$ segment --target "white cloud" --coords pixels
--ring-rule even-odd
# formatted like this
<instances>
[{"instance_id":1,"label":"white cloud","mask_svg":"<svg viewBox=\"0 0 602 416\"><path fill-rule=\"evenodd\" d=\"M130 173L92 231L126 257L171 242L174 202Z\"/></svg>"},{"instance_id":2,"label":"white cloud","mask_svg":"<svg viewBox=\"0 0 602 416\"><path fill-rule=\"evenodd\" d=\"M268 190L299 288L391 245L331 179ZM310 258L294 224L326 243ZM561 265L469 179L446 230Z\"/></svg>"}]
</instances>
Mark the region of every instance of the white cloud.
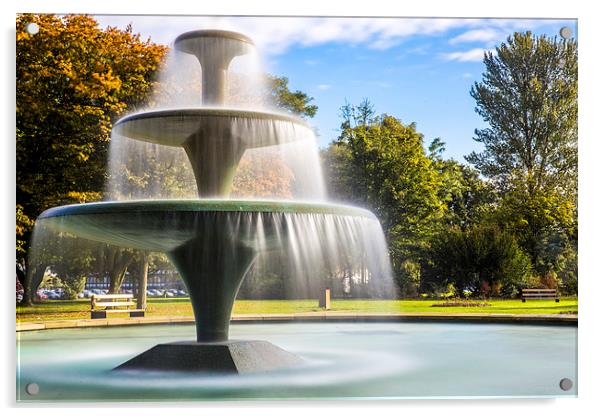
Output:
<instances>
[{"instance_id":1,"label":"white cloud","mask_svg":"<svg viewBox=\"0 0 602 416\"><path fill-rule=\"evenodd\" d=\"M484 53L487 51L491 52L495 52L495 50L488 50L480 48L476 48L466 51L461 51L442 54L443 59L450 61L469 62L474 62L483 61Z\"/></svg>"},{"instance_id":2,"label":"white cloud","mask_svg":"<svg viewBox=\"0 0 602 416\"><path fill-rule=\"evenodd\" d=\"M128 23L132 23L134 31L141 33L144 38L149 37L155 42L169 44L181 33L187 31L208 28L238 31L244 33L252 38L260 50L262 54L275 55L281 54L294 45L310 46L333 42L356 44L365 44L374 49L387 49L398 44L408 37L416 35L433 35L443 33L454 28L478 25L481 20L475 19L382 18L319 18L277 17L251 17L137 16L96 15L96 17L102 27L111 26L125 27Z\"/></svg>"},{"instance_id":3,"label":"white cloud","mask_svg":"<svg viewBox=\"0 0 602 416\"><path fill-rule=\"evenodd\" d=\"M282 54L295 45L311 46L329 43L345 43L355 45L362 44L374 49L385 50L394 46L413 36L431 36L444 34L452 30L466 30L449 41L453 44L464 42L490 42L502 40L515 30L524 30L533 29L544 24L551 24L551 20L499 19L410 18L326 18L304 17L261 17L155 16L96 15L101 26L111 25L124 28L128 23L133 23L133 30L142 34L143 38L150 37L155 42L169 44L180 34L186 31L208 28L238 31L244 33L253 39L262 55L271 56ZM491 44L484 44L485 48Z\"/></svg>"},{"instance_id":4,"label":"white cloud","mask_svg":"<svg viewBox=\"0 0 602 416\"><path fill-rule=\"evenodd\" d=\"M322 90L327 90L331 88L332 86L329 84L320 84L316 86L317 89Z\"/></svg>"},{"instance_id":5,"label":"white cloud","mask_svg":"<svg viewBox=\"0 0 602 416\"><path fill-rule=\"evenodd\" d=\"M476 29L465 32L460 35L453 38L448 42L453 45L458 43L467 42L483 42L488 43L493 41L497 41L504 36L503 33L498 30L491 28L486 28L482 29Z\"/></svg>"}]
</instances>

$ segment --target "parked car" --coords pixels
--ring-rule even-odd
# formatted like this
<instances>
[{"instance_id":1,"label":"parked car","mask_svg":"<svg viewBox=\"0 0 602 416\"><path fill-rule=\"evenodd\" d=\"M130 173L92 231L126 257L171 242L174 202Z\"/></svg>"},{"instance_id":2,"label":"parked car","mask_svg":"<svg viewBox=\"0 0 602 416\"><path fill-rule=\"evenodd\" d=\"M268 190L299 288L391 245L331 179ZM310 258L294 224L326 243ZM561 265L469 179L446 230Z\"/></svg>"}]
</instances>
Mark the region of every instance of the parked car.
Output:
<instances>
[{"instance_id":1,"label":"parked car","mask_svg":"<svg viewBox=\"0 0 602 416\"><path fill-rule=\"evenodd\" d=\"M50 300L59 300L63 297L61 295L58 291L54 290L50 290L46 292L47 298Z\"/></svg>"}]
</instances>

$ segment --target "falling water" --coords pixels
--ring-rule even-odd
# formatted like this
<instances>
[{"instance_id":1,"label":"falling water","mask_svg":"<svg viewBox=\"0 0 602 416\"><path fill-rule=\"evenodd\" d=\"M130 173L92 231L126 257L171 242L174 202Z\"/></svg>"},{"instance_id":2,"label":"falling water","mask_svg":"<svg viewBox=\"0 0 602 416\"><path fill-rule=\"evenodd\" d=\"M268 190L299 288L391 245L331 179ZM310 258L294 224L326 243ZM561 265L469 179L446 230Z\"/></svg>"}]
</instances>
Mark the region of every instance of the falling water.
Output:
<instances>
[{"instance_id":1,"label":"falling water","mask_svg":"<svg viewBox=\"0 0 602 416\"><path fill-rule=\"evenodd\" d=\"M214 264L224 262L223 268L240 256L239 250L250 250L264 256L253 273L255 279L268 272L277 272L285 288L286 297L304 298L316 296L323 287L337 288L341 295L350 292L344 288L354 286L363 297L391 297L394 292L390 277L390 267L386 252L386 245L379 223L368 211L335 205L292 203L288 204L262 203L258 201L232 201L226 204L221 200L174 201L141 201L139 207L132 211L125 205L121 208L113 204L110 211L101 203L88 205L85 211L79 211L70 216L54 216L51 209L39 222L42 226L62 231L54 245L61 248L62 256L78 243L74 235L124 248L135 248L155 252L173 253L195 239L195 257L209 256L207 262ZM223 241L229 256L214 257L212 249L219 241Z\"/></svg>"},{"instance_id":2,"label":"falling water","mask_svg":"<svg viewBox=\"0 0 602 416\"><path fill-rule=\"evenodd\" d=\"M188 137L198 131L201 124L218 140L229 140L234 147L242 140L245 146L235 177L231 197L283 199L326 200L325 189L314 131L308 127L282 118L288 115L280 115L272 102L259 56L253 48L251 53L234 58L230 64L224 108L214 108L223 111L242 109L256 113L241 117L215 118L209 114L204 117L198 113L178 121L177 127L160 119L152 121L144 119L144 132L131 131L143 123L118 126L113 130L109 156L109 175L106 187L107 200L117 200L197 197L191 165L181 145ZM202 70L194 56L172 49L159 76L158 88L142 113L154 110L171 110L211 108L201 106L202 86ZM148 134L165 138L174 137L170 144L178 147L171 148L143 141ZM220 164L218 154L204 156L204 164ZM275 116L267 119L265 114Z\"/></svg>"}]
</instances>

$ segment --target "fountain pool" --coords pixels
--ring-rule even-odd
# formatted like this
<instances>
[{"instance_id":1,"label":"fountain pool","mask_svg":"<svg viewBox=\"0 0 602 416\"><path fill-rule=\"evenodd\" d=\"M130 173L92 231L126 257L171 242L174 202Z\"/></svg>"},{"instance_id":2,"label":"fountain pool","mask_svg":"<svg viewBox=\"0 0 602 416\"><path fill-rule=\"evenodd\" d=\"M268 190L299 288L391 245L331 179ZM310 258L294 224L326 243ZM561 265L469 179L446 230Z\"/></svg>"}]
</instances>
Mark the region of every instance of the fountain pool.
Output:
<instances>
[{"instance_id":1,"label":"fountain pool","mask_svg":"<svg viewBox=\"0 0 602 416\"><path fill-rule=\"evenodd\" d=\"M189 324L129 327L62 329L19 333L19 371L17 381L18 399L23 401L176 400L288 399L454 397L540 397L577 396L577 384L569 391L560 390L559 381L566 377L576 382L576 356L577 328L572 326L436 323L233 323L230 330L231 338L250 341L258 336L304 358L306 366L263 373L236 375L161 373L159 377L147 372L113 372L109 370L133 355L160 342L164 343L194 337L195 327ZM24 390L28 383L38 383L39 393L33 397Z\"/></svg>"}]
</instances>

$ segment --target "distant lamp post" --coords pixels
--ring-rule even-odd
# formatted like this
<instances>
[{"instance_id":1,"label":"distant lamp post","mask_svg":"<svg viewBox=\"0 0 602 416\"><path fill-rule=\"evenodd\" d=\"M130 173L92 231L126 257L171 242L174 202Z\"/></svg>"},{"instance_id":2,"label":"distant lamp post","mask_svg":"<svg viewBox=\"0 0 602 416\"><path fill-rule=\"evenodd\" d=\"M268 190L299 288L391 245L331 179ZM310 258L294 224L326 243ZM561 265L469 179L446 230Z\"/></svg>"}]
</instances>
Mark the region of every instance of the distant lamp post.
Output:
<instances>
[{"instance_id":1,"label":"distant lamp post","mask_svg":"<svg viewBox=\"0 0 602 416\"><path fill-rule=\"evenodd\" d=\"M318 304L319 308L322 308L326 310L330 310L331 305L330 294L330 288L325 288L320 294L318 301L319 305Z\"/></svg>"}]
</instances>

